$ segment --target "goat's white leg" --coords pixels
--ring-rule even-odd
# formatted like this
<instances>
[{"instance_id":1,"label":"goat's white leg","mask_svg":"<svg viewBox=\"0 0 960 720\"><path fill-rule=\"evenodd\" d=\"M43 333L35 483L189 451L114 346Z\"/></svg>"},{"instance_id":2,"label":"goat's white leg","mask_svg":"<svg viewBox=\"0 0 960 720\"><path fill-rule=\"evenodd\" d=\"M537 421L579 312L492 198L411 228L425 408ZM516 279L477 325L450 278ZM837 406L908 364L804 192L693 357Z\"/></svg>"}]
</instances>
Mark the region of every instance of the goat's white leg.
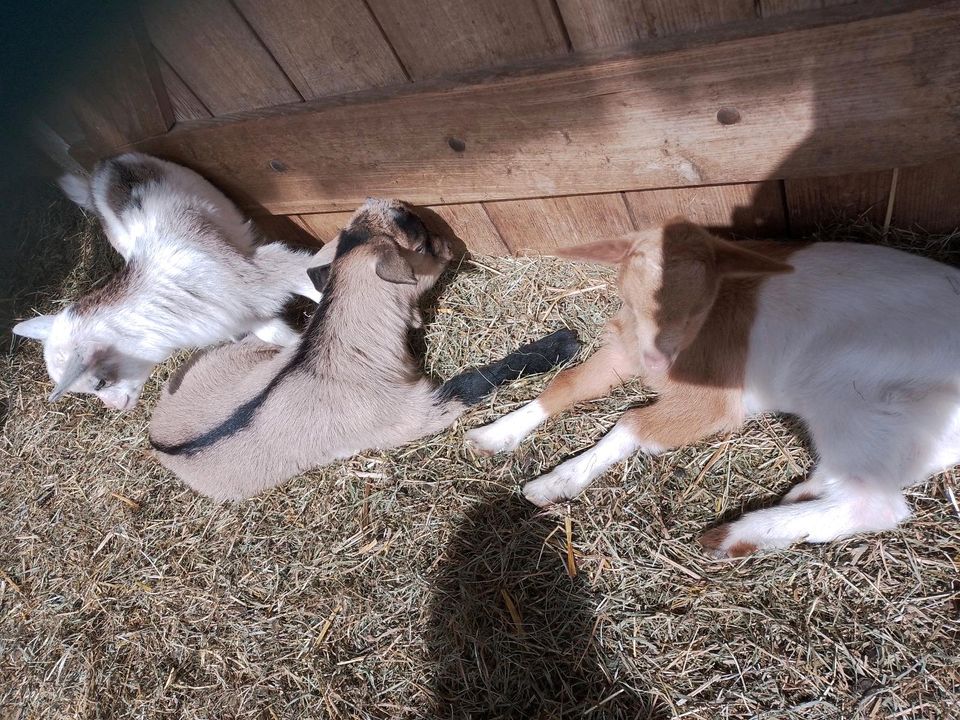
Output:
<instances>
[{"instance_id":1,"label":"goat's white leg","mask_svg":"<svg viewBox=\"0 0 960 720\"><path fill-rule=\"evenodd\" d=\"M275 318L256 327L252 330L253 334L265 342L280 346L291 346L297 343L300 337L286 322L279 318Z\"/></svg>"},{"instance_id":2,"label":"goat's white leg","mask_svg":"<svg viewBox=\"0 0 960 720\"><path fill-rule=\"evenodd\" d=\"M641 447L640 441L628 424L621 421L595 445L580 455L563 463L550 472L524 485L523 492L527 499L538 506L543 507L562 500L575 497L585 490L594 480L613 465L629 457Z\"/></svg>"},{"instance_id":3,"label":"goat's white leg","mask_svg":"<svg viewBox=\"0 0 960 720\"><path fill-rule=\"evenodd\" d=\"M468 431L465 436L466 443L481 453L490 454L515 450L519 444L548 418L580 401L600 397L608 393L610 389L633 376L634 372L626 355L618 350L615 340L611 340L581 364L561 371L551 382L538 399L488 425Z\"/></svg>"},{"instance_id":4,"label":"goat's white leg","mask_svg":"<svg viewBox=\"0 0 960 720\"><path fill-rule=\"evenodd\" d=\"M825 483L826 478L821 473L814 471L809 478L795 485L781 500L781 504L788 504L798 502L803 502L815 499L825 492L826 488Z\"/></svg>"},{"instance_id":5,"label":"goat's white leg","mask_svg":"<svg viewBox=\"0 0 960 720\"><path fill-rule=\"evenodd\" d=\"M820 496L810 500L785 504L749 513L737 521L722 525L707 532L700 539L708 553L719 558L744 556L763 549L784 548L798 542L822 543L847 537L862 532L877 532L893 529L911 513L901 491L854 477L849 480L825 482Z\"/></svg>"},{"instance_id":6,"label":"goat's white leg","mask_svg":"<svg viewBox=\"0 0 960 720\"><path fill-rule=\"evenodd\" d=\"M491 424L470 430L465 435L465 440L468 445L485 454L491 454L515 450L523 439L529 435L547 419L548 415L539 400L535 400L500 418Z\"/></svg>"},{"instance_id":7,"label":"goat's white leg","mask_svg":"<svg viewBox=\"0 0 960 720\"><path fill-rule=\"evenodd\" d=\"M735 428L742 421L737 398L730 391L720 388L674 385L663 390L659 399L651 405L627 411L613 429L595 446L581 455L562 464L546 475L524 486L524 493L529 500L540 506L578 495L595 479L612 465L625 459L638 450L651 454L659 454L669 449L685 445L723 430Z\"/></svg>"},{"instance_id":8,"label":"goat's white leg","mask_svg":"<svg viewBox=\"0 0 960 720\"><path fill-rule=\"evenodd\" d=\"M737 521L719 526L700 538L708 552L718 557L742 556L760 549L783 548L797 542L825 542L859 533L892 529L911 514L900 488L914 484L957 456L960 427L955 394L948 389L907 385L902 391L888 383L879 389L866 384L855 392L845 385L828 389L813 404L818 412L807 420L821 462L810 478L792 488L779 506L750 513Z\"/></svg>"}]
</instances>

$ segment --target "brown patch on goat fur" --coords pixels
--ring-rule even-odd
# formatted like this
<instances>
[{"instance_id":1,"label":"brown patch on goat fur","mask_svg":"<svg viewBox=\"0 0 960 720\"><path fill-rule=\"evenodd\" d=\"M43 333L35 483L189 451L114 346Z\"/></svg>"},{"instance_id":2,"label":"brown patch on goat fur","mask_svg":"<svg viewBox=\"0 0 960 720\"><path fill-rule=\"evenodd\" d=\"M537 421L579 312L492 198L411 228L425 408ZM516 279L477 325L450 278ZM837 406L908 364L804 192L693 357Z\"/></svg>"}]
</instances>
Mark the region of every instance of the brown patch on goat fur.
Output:
<instances>
[{"instance_id":1,"label":"brown patch on goat fur","mask_svg":"<svg viewBox=\"0 0 960 720\"><path fill-rule=\"evenodd\" d=\"M734 243L717 238L702 228L683 220L673 220L663 229L663 282L656 295L657 307L654 311L659 332L655 342L659 346L672 340L664 336L676 332L675 327L689 324L691 328L680 340L680 351L668 373L669 380L675 383L724 388L742 388L751 331L757 311L757 299L761 286L770 275L793 271L787 263L790 256L806 244L772 241L745 241ZM707 304L706 313L699 319L696 306L683 317L675 318L671 309L683 303L683 297L699 282L701 295L699 301ZM705 277L700 274L702 267L708 268Z\"/></svg>"},{"instance_id":2,"label":"brown patch on goat fur","mask_svg":"<svg viewBox=\"0 0 960 720\"><path fill-rule=\"evenodd\" d=\"M718 551L729 532L727 525L721 525L707 531L700 536L699 541L702 547L707 551L712 553Z\"/></svg>"},{"instance_id":3,"label":"brown patch on goat fur","mask_svg":"<svg viewBox=\"0 0 960 720\"><path fill-rule=\"evenodd\" d=\"M139 162L123 161L112 159L104 161L110 174L106 200L112 211L117 214L121 213L128 207L139 202L132 199L135 188L153 182L160 182L164 176L162 167L150 161Z\"/></svg>"},{"instance_id":4,"label":"brown patch on goat fur","mask_svg":"<svg viewBox=\"0 0 960 720\"><path fill-rule=\"evenodd\" d=\"M814 500L818 498L818 496L811 492L804 492L793 498L793 502L799 503L800 502L806 502Z\"/></svg>"},{"instance_id":5,"label":"brown patch on goat fur","mask_svg":"<svg viewBox=\"0 0 960 720\"><path fill-rule=\"evenodd\" d=\"M754 544L742 541L740 541L729 548L727 552L727 557L742 557L753 554L758 550L758 547Z\"/></svg>"},{"instance_id":6,"label":"brown patch on goat fur","mask_svg":"<svg viewBox=\"0 0 960 720\"><path fill-rule=\"evenodd\" d=\"M720 550L729 533L729 525L725 524L714 528L702 534L699 540L702 547L710 554L716 557L743 557L754 553L759 549L755 544L742 541L735 543L725 551Z\"/></svg>"},{"instance_id":7,"label":"brown patch on goat fur","mask_svg":"<svg viewBox=\"0 0 960 720\"><path fill-rule=\"evenodd\" d=\"M127 262L102 286L86 294L72 304L71 311L78 316L92 315L98 308L119 303L130 291L137 278L138 268L134 262Z\"/></svg>"},{"instance_id":8,"label":"brown patch on goat fur","mask_svg":"<svg viewBox=\"0 0 960 720\"><path fill-rule=\"evenodd\" d=\"M627 412L623 419L633 431L643 449L656 452L684 445L721 431L735 429L742 421L740 395L759 288L768 275L793 270L785 261L803 245L774 242L729 243L685 220L675 218L658 231L635 233L622 238L563 249L556 254L572 259L613 264L619 268L618 285L623 307L605 326L605 345L583 364L560 373L541 398L545 410L552 415L581 400L602 396L619 383L638 375L661 396L654 404ZM661 358L664 365L673 360L668 369L651 368L651 363Z\"/></svg>"}]
</instances>

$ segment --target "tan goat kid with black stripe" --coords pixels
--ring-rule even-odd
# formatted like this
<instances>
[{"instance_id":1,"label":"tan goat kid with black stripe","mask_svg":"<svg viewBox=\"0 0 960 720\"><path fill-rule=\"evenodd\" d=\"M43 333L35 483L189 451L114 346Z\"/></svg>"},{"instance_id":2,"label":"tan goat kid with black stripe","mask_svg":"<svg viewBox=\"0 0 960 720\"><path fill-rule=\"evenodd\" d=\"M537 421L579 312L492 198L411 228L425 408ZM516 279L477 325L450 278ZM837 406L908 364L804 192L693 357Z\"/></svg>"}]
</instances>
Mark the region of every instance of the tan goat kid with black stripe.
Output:
<instances>
[{"instance_id":1,"label":"tan goat kid with black stripe","mask_svg":"<svg viewBox=\"0 0 960 720\"><path fill-rule=\"evenodd\" d=\"M451 257L447 242L429 232L414 213L398 202L371 200L360 208L340 235L322 300L297 346L277 351L254 341L220 347L202 355L166 386L150 424L150 437L162 463L197 491L219 500L237 500L252 496L302 472L368 449L389 449L446 428L469 407L502 383L529 373L543 372L575 355L579 345L573 332L562 330L522 348L498 362L455 377L440 386L424 376L409 348L408 333L420 324L419 299L434 284Z\"/></svg>"}]
</instances>

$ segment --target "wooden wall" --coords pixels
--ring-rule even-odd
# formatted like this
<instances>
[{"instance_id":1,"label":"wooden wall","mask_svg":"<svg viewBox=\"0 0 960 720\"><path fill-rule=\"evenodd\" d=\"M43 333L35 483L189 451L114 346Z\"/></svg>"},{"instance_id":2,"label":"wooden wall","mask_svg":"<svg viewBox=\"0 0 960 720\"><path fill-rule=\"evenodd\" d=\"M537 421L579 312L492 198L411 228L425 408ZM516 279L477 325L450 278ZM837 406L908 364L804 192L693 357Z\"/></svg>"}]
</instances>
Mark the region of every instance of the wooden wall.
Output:
<instances>
[{"instance_id":1,"label":"wooden wall","mask_svg":"<svg viewBox=\"0 0 960 720\"><path fill-rule=\"evenodd\" d=\"M114 43L128 60L97 68L97 92L76 92L70 102L87 138L75 155L87 158L132 145L195 166L231 191L255 216L284 215L264 223L282 234L296 230L326 242L345 221L352 202L370 192L398 196L430 206L477 252L501 253L554 247L654 225L680 212L703 223L748 235L802 233L839 215L937 231L960 226L960 205L953 196L960 174L959 120L949 90L958 85L960 48L948 21L960 19L960 3L828 0L215 0L144 1L128 35ZM744 119L725 128L719 114L732 98ZM700 111L708 116L709 128L688 120Z\"/></svg>"}]
</instances>

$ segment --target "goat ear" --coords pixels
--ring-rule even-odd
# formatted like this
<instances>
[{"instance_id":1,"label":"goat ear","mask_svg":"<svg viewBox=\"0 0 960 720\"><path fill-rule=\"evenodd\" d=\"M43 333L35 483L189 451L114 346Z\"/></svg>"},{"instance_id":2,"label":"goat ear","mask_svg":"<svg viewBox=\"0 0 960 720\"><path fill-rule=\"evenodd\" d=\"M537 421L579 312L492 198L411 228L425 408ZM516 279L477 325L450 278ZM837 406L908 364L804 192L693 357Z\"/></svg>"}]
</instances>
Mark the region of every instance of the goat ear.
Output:
<instances>
[{"instance_id":1,"label":"goat ear","mask_svg":"<svg viewBox=\"0 0 960 720\"><path fill-rule=\"evenodd\" d=\"M793 266L739 246L736 244L715 238L715 253L717 271L724 277L735 278L744 278L792 272Z\"/></svg>"},{"instance_id":2,"label":"goat ear","mask_svg":"<svg viewBox=\"0 0 960 720\"><path fill-rule=\"evenodd\" d=\"M330 269L329 265L308 268L306 272L318 292L323 292L329 280L330 273Z\"/></svg>"},{"instance_id":3,"label":"goat ear","mask_svg":"<svg viewBox=\"0 0 960 720\"><path fill-rule=\"evenodd\" d=\"M56 402L65 394L69 391L72 385L83 375L87 372L90 367L81 349L75 348L69 358L59 381L58 381L48 399L51 402Z\"/></svg>"},{"instance_id":4,"label":"goat ear","mask_svg":"<svg viewBox=\"0 0 960 720\"><path fill-rule=\"evenodd\" d=\"M12 332L16 335L28 338L42 341L47 339L50 334L55 317L52 315L42 315L19 323L13 327Z\"/></svg>"},{"instance_id":5,"label":"goat ear","mask_svg":"<svg viewBox=\"0 0 960 720\"><path fill-rule=\"evenodd\" d=\"M388 282L398 284L416 284L417 280L413 269L409 263L402 255L396 246L391 243L380 251L376 267L376 273L382 279Z\"/></svg>"},{"instance_id":6,"label":"goat ear","mask_svg":"<svg viewBox=\"0 0 960 720\"><path fill-rule=\"evenodd\" d=\"M618 265L629 256L633 247L632 241L624 238L620 238L560 248L553 251L554 256L571 260L598 263L608 265Z\"/></svg>"}]
</instances>

